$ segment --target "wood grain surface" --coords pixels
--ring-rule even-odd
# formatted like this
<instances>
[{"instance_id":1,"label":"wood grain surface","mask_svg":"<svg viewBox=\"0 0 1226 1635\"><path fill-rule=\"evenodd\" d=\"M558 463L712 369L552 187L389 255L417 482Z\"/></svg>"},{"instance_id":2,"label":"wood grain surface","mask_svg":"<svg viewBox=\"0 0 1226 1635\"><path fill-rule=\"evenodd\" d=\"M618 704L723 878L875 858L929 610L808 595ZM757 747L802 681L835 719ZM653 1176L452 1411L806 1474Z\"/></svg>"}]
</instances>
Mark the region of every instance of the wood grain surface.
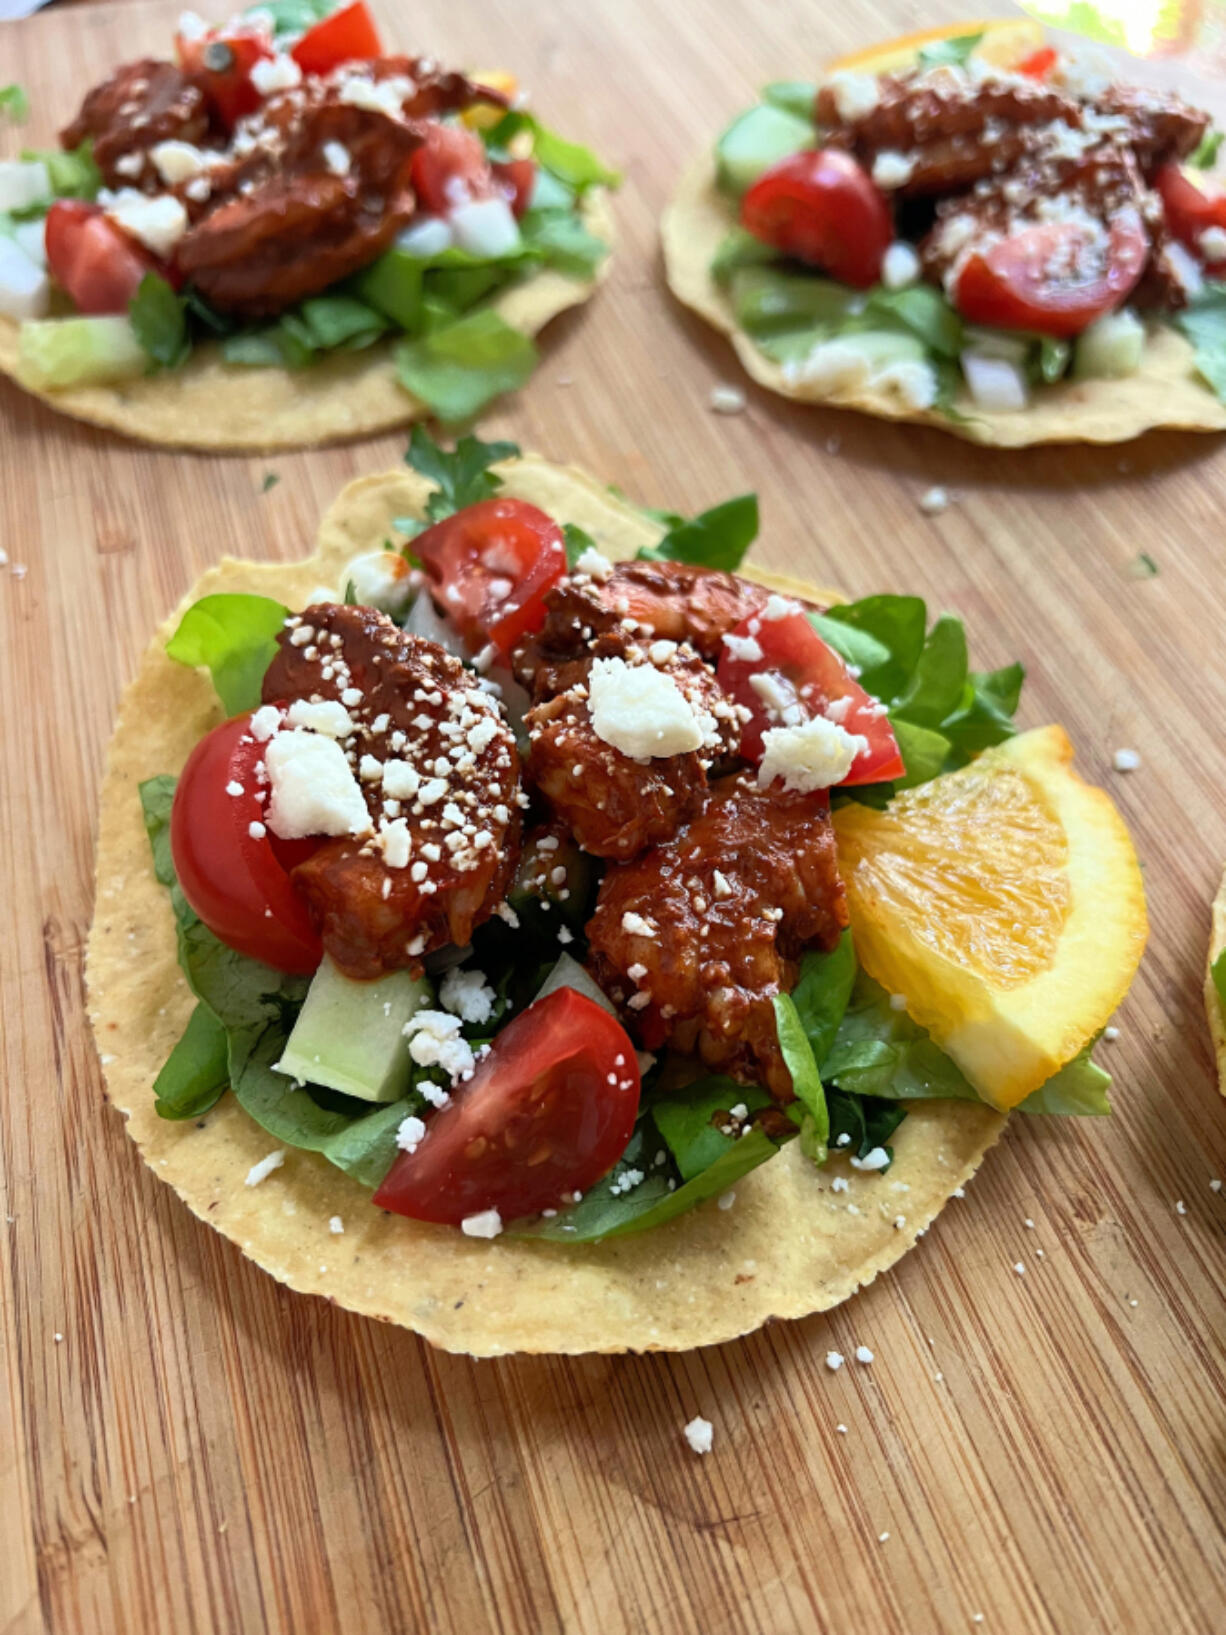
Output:
<instances>
[{"instance_id":1,"label":"wood grain surface","mask_svg":"<svg viewBox=\"0 0 1226 1635\"><path fill-rule=\"evenodd\" d=\"M222 549L266 559L304 554L321 511L346 479L396 462L402 438L268 461L163 455L69 423L6 385L0 396L0 821L0 890L10 919L0 943L0 1356L0 1630L4 1635L184 1632L828 1632L832 1635L938 1635L981 1628L1016 1635L1178 1635L1226 1628L1226 1195L1226 1108L1213 1083L1200 991L1210 896L1226 853L1226 590L1222 543L1226 450L1221 438L1157 435L1125 448L992 453L931 433L790 406L750 387L748 412L722 419L706 407L711 385L737 376L729 351L662 291L654 226L673 178L762 80L808 72L824 56L947 16L953 4L716 0L421 0L388 36L473 66L513 65L551 120L625 163L620 260L601 298L553 329L538 378L488 429L600 473L643 501L693 510L753 485L763 497L762 562L860 592L907 588L965 616L980 665L1025 659L1024 722L1065 721L1090 775L1112 786L1146 866L1154 934L1140 978L1103 1053L1116 1073L1115 1116L1107 1123L1016 1120L971 1187L895 1272L834 1313L683 1357L469 1362L281 1289L187 1213L143 1166L105 1103L81 997L96 792L116 700L155 622ZM36 108L30 136L46 139L111 61L165 48L176 5L54 9L0 32L0 79L26 83ZM696 1412L714 1421L714 1452L698 1459L681 1435ZM955 496L945 515L923 516L917 497L936 482ZM824 1355L860 1344L876 1361L828 1372ZM1139 750L1142 767L1125 779L1110 769L1115 748ZM1142 550L1161 571L1133 577Z\"/></svg>"}]
</instances>

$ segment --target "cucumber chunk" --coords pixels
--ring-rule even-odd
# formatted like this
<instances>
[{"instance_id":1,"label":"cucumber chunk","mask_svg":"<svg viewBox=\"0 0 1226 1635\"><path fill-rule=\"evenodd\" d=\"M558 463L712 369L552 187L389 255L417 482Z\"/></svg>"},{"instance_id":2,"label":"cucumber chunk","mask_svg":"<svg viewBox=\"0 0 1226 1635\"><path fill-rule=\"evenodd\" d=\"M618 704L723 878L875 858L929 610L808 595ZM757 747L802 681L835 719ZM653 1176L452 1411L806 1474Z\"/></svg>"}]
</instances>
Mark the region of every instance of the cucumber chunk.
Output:
<instances>
[{"instance_id":1,"label":"cucumber chunk","mask_svg":"<svg viewBox=\"0 0 1226 1635\"><path fill-rule=\"evenodd\" d=\"M536 1002L560 988L570 988L593 1001L613 1017L620 1019L613 1003L584 968L571 955L563 953L546 978L536 997Z\"/></svg>"},{"instance_id":2,"label":"cucumber chunk","mask_svg":"<svg viewBox=\"0 0 1226 1635\"><path fill-rule=\"evenodd\" d=\"M412 1064L403 1030L412 1015L434 1001L431 983L401 970L367 983L346 978L326 954L312 982L276 1070L294 1079L316 1084L368 1101L386 1103L399 1099L409 1087Z\"/></svg>"},{"instance_id":3,"label":"cucumber chunk","mask_svg":"<svg viewBox=\"0 0 1226 1635\"><path fill-rule=\"evenodd\" d=\"M727 288L736 273L748 267L767 265L779 261L779 253L773 247L738 226L729 231L719 245L711 263L711 275L715 282L723 288Z\"/></svg>"},{"instance_id":4,"label":"cucumber chunk","mask_svg":"<svg viewBox=\"0 0 1226 1635\"><path fill-rule=\"evenodd\" d=\"M136 378L148 372L150 359L127 318L120 315L27 321L22 324L19 334L18 375L22 382L37 389L50 390L109 383Z\"/></svg>"},{"instance_id":5,"label":"cucumber chunk","mask_svg":"<svg viewBox=\"0 0 1226 1635\"><path fill-rule=\"evenodd\" d=\"M776 81L765 86L761 93L762 101L767 104L808 122L814 123L818 85L813 81Z\"/></svg>"},{"instance_id":6,"label":"cucumber chunk","mask_svg":"<svg viewBox=\"0 0 1226 1635\"><path fill-rule=\"evenodd\" d=\"M1140 368L1146 336L1144 324L1127 308L1100 318L1079 335L1074 346L1073 373L1079 379L1098 378L1115 379L1132 375Z\"/></svg>"},{"instance_id":7,"label":"cucumber chunk","mask_svg":"<svg viewBox=\"0 0 1226 1635\"><path fill-rule=\"evenodd\" d=\"M765 172L785 157L815 145L816 135L813 123L772 105L760 104L741 115L726 129L716 144L717 178L721 188L738 195L744 192Z\"/></svg>"},{"instance_id":8,"label":"cucumber chunk","mask_svg":"<svg viewBox=\"0 0 1226 1635\"><path fill-rule=\"evenodd\" d=\"M821 324L840 328L862 303L862 298L846 286L815 275L790 273L766 266L748 266L732 275L731 293L738 324L754 337Z\"/></svg>"}]
</instances>

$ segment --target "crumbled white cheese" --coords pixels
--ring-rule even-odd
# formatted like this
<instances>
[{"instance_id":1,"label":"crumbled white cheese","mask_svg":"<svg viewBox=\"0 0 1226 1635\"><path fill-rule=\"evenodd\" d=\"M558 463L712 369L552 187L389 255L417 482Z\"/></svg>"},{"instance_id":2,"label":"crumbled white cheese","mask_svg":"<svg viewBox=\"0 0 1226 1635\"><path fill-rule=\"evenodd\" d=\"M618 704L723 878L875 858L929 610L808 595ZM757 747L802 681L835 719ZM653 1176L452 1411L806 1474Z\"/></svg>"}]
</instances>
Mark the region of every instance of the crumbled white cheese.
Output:
<instances>
[{"instance_id":1,"label":"crumbled white cheese","mask_svg":"<svg viewBox=\"0 0 1226 1635\"><path fill-rule=\"evenodd\" d=\"M713 1426L711 1422L698 1415L684 1426L684 1436L690 1447L697 1454L703 1455L710 1452L713 1444Z\"/></svg>"},{"instance_id":2,"label":"crumbled white cheese","mask_svg":"<svg viewBox=\"0 0 1226 1635\"><path fill-rule=\"evenodd\" d=\"M651 665L629 665L623 658L598 658L593 662L588 678L589 704L593 729L599 738L632 759L645 760L654 757L669 757L699 749L703 741L702 730L688 701L673 678Z\"/></svg>"},{"instance_id":3,"label":"crumbled white cheese","mask_svg":"<svg viewBox=\"0 0 1226 1635\"><path fill-rule=\"evenodd\" d=\"M712 879L714 894L717 900L725 900L732 895L732 888L725 874L717 869L713 871Z\"/></svg>"},{"instance_id":4,"label":"crumbled white cheese","mask_svg":"<svg viewBox=\"0 0 1226 1635\"><path fill-rule=\"evenodd\" d=\"M760 643L754 636L739 637L730 633L723 636L723 644L733 659L740 662L756 663L762 661L764 656Z\"/></svg>"},{"instance_id":5,"label":"crumbled white cheese","mask_svg":"<svg viewBox=\"0 0 1226 1635\"><path fill-rule=\"evenodd\" d=\"M1102 1036L1105 1042L1114 1042L1118 1040L1120 1036L1120 1029L1116 1026L1112 1025L1104 1028Z\"/></svg>"},{"instance_id":6,"label":"crumbled white cheese","mask_svg":"<svg viewBox=\"0 0 1226 1635\"><path fill-rule=\"evenodd\" d=\"M850 1161L852 1168L868 1171L878 1171L887 1168L890 1162L890 1155L882 1146L872 1148L862 1159L853 1156Z\"/></svg>"},{"instance_id":7,"label":"crumbled white cheese","mask_svg":"<svg viewBox=\"0 0 1226 1635\"><path fill-rule=\"evenodd\" d=\"M388 868L403 869L409 864L411 853L411 840L406 820L401 817L390 821L382 820L378 841L384 862Z\"/></svg>"},{"instance_id":8,"label":"crumbled white cheese","mask_svg":"<svg viewBox=\"0 0 1226 1635\"><path fill-rule=\"evenodd\" d=\"M375 551L360 555L349 562L340 575L341 587L352 583L354 596L360 605L371 607L395 617L407 610L413 594L410 565L399 553L388 551Z\"/></svg>"},{"instance_id":9,"label":"crumbled white cheese","mask_svg":"<svg viewBox=\"0 0 1226 1635\"><path fill-rule=\"evenodd\" d=\"M1200 265L1179 241L1171 240L1165 247L1164 251L1168 265L1176 281L1188 297L1197 296L1203 288L1204 278Z\"/></svg>"},{"instance_id":10,"label":"crumbled white cheese","mask_svg":"<svg viewBox=\"0 0 1226 1635\"><path fill-rule=\"evenodd\" d=\"M490 1239L497 1237L502 1232L502 1222L499 1210L492 1208L461 1220L461 1229L464 1234L472 1237Z\"/></svg>"},{"instance_id":11,"label":"crumbled white cheese","mask_svg":"<svg viewBox=\"0 0 1226 1635\"><path fill-rule=\"evenodd\" d=\"M396 1133L396 1144L399 1149L410 1153L415 1152L426 1133L427 1127L422 1119L414 1115L408 1115L398 1125Z\"/></svg>"},{"instance_id":12,"label":"crumbled white cheese","mask_svg":"<svg viewBox=\"0 0 1226 1635\"><path fill-rule=\"evenodd\" d=\"M836 1350L831 1350L826 1355L825 1362L828 1369L833 1372L837 1371L842 1367L845 1360L843 1355Z\"/></svg>"},{"instance_id":13,"label":"crumbled white cheese","mask_svg":"<svg viewBox=\"0 0 1226 1635\"><path fill-rule=\"evenodd\" d=\"M746 393L739 387L734 385L720 384L712 388L708 398L709 406L714 412L727 415L743 412L747 406Z\"/></svg>"},{"instance_id":14,"label":"crumbled white cheese","mask_svg":"<svg viewBox=\"0 0 1226 1635\"><path fill-rule=\"evenodd\" d=\"M656 931L649 921L636 912L627 910L623 913L622 922L622 928L627 934L650 938L656 938Z\"/></svg>"},{"instance_id":15,"label":"crumbled white cheese","mask_svg":"<svg viewBox=\"0 0 1226 1635\"><path fill-rule=\"evenodd\" d=\"M420 785L420 776L411 764L401 759L391 758L384 762L382 768L382 787L385 795L390 798L400 800L412 799L418 792Z\"/></svg>"},{"instance_id":16,"label":"crumbled white cheese","mask_svg":"<svg viewBox=\"0 0 1226 1635\"><path fill-rule=\"evenodd\" d=\"M834 787L846 778L855 760L869 746L863 736L850 734L842 727L822 716L817 716L802 724L768 729L763 735L763 754L758 774L759 786L765 788L777 779L782 779L786 790L809 792Z\"/></svg>"},{"instance_id":17,"label":"crumbled white cheese","mask_svg":"<svg viewBox=\"0 0 1226 1635\"><path fill-rule=\"evenodd\" d=\"M322 146L322 157L327 168L334 176L343 177L349 173L352 163L349 151L343 144L335 141L328 141Z\"/></svg>"},{"instance_id":18,"label":"crumbled white cheese","mask_svg":"<svg viewBox=\"0 0 1226 1635\"><path fill-rule=\"evenodd\" d=\"M354 729L353 722L342 704L333 700L325 700L314 702L301 699L293 702L287 712L287 721L290 726L335 739L342 739L350 735Z\"/></svg>"},{"instance_id":19,"label":"crumbled white cheese","mask_svg":"<svg viewBox=\"0 0 1226 1635\"><path fill-rule=\"evenodd\" d=\"M857 1362L866 1365L870 1364L874 1362L874 1354L866 1345L860 1345L856 1347L855 1355Z\"/></svg>"},{"instance_id":20,"label":"crumbled white cheese","mask_svg":"<svg viewBox=\"0 0 1226 1635\"><path fill-rule=\"evenodd\" d=\"M947 509L950 502L948 492L945 488L938 485L928 489L919 499L919 508L926 515L937 515L942 513Z\"/></svg>"},{"instance_id":21,"label":"crumbled white cheese","mask_svg":"<svg viewBox=\"0 0 1226 1635\"><path fill-rule=\"evenodd\" d=\"M920 274L920 259L914 248L906 241L896 241L887 248L882 262L881 279L887 289L896 290L906 287L916 282Z\"/></svg>"},{"instance_id":22,"label":"crumbled white cheese","mask_svg":"<svg viewBox=\"0 0 1226 1635\"><path fill-rule=\"evenodd\" d=\"M458 1017L441 1011L419 1010L405 1025L403 1032L409 1040L409 1056L420 1066L440 1066L454 1082L474 1070L475 1060L471 1046L461 1036L461 1023Z\"/></svg>"},{"instance_id":23,"label":"crumbled white cheese","mask_svg":"<svg viewBox=\"0 0 1226 1635\"><path fill-rule=\"evenodd\" d=\"M879 100L879 83L875 75L845 70L834 73L827 82L832 92L836 110L841 120L851 122L866 116L876 107Z\"/></svg>"},{"instance_id":24,"label":"crumbled white cheese","mask_svg":"<svg viewBox=\"0 0 1226 1635\"><path fill-rule=\"evenodd\" d=\"M340 746L334 739L312 732L280 732L269 742L265 762L272 792L267 811L267 824L282 840L317 835L362 835L370 832L371 824L365 800Z\"/></svg>"},{"instance_id":25,"label":"crumbled white cheese","mask_svg":"<svg viewBox=\"0 0 1226 1635\"><path fill-rule=\"evenodd\" d=\"M761 615L762 619L768 622L776 622L791 616L800 611L799 603L773 592L768 598Z\"/></svg>"},{"instance_id":26,"label":"crumbled white cheese","mask_svg":"<svg viewBox=\"0 0 1226 1635\"><path fill-rule=\"evenodd\" d=\"M445 1009L470 1024L480 1024L489 1020L495 1008L496 994L488 983L484 971L456 967L446 973L439 989L439 999Z\"/></svg>"},{"instance_id":27,"label":"crumbled white cheese","mask_svg":"<svg viewBox=\"0 0 1226 1635\"><path fill-rule=\"evenodd\" d=\"M878 153L873 163L872 174L873 181L878 187L889 190L901 187L909 180L914 172L916 162L914 158L895 151L888 150Z\"/></svg>"},{"instance_id":28,"label":"crumbled white cheese","mask_svg":"<svg viewBox=\"0 0 1226 1635\"><path fill-rule=\"evenodd\" d=\"M149 197L133 189L124 189L108 196L105 205L106 215L163 260L167 259L187 228L188 220L185 208L178 199L168 194Z\"/></svg>"},{"instance_id":29,"label":"crumbled white cheese","mask_svg":"<svg viewBox=\"0 0 1226 1635\"><path fill-rule=\"evenodd\" d=\"M416 87L412 80L403 76L393 76L376 83L366 73L354 72L343 79L337 89L337 100L341 103L372 112L382 113L393 119L401 118L404 102L415 93Z\"/></svg>"},{"instance_id":30,"label":"crumbled white cheese","mask_svg":"<svg viewBox=\"0 0 1226 1635\"><path fill-rule=\"evenodd\" d=\"M276 1169L283 1165L286 1157L286 1149L277 1149L251 1167L245 1178L245 1185L251 1187L258 1185Z\"/></svg>"},{"instance_id":31,"label":"crumbled white cheese","mask_svg":"<svg viewBox=\"0 0 1226 1635\"><path fill-rule=\"evenodd\" d=\"M344 1225L341 1217L335 1215L329 1218L329 1231L334 1235L340 1235L344 1233Z\"/></svg>"},{"instance_id":32,"label":"crumbled white cheese","mask_svg":"<svg viewBox=\"0 0 1226 1635\"><path fill-rule=\"evenodd\" d=\"M613 565L595 546L587 546L575 562L575 572L586 575L597 582L606 582L613 574Z\"/></svg>"},{"instance_id":33,"label":"crumbled white cheese","mask_svg":"<svg viewBox=\"0 0 1226 1635\"><path fill-rule=\"evenodd\" d=\"M285 53L277 53L273 57L260 59L252 67L249 74L250 81L261 96L268 97L277 92L292 89L301 84L303 76L301 69L293 57Z\"/></svg>"},{"instance_id":34,"label":"crumbled white cheese","mask_svg":"<svg viewBox=\"0 0 1226 1635\"><path fill-rule=\"evenodd\" d=\"M1129 748L1121 748L1114 753L1113 760L1114 769L1121 773L1127 773L1137 770L1141 765L1141 758L1137 751Z\"/></svg>"},{"instance_id":35,"label":"crumbled white cheese","mask_svg":"<svg viewBox=\"0 0 1226 1635\"><path fill-rule=\"evenodd\" d=\"M210 25L196 12L188 10L180 14L177 25L177 35L186 42L194 42L206 37L210 31Z\"/></svg>"},{"instance_id":36,"label":"crumbled white cheese","mask_svg":"<svg viewBox=\"0 0 1226 1635\"><path fill-rule=\"evenodd\" d=\"M1213 226L1204 230L1199 236L1199 248L1206 261L1218 262L1226 259L1226 229L1220 226Z\"/></svg>"},{"instance_id":37,"label":"crumbled white cheese","mask_svg":"<svg viewBox=\"0 0 1226 1635\"><path fill-rule=\"evenodd\" d=\"M190 143L171 139L157 144L150 151L150 156L163 182L172 188L199 175L209 167L211 156Z\"/></svg>"},{"instance_id":38,"label":"crumbled white cheese","mask_svg":"<svg viewBox=\"0 0 1226 1635\"><path fill-rule=\"evenodd\" d=\"M276 705L263 705L252 714L250 725L251 736L258 742L266 742L279 730L281 723L281 712Z\"/></svg>"},{"instance_id":39,"label":"crumbled white cheese","mask_svg":"<svg viewBox=\"0 0 1226 1635\"><path fill-rule=\"evenodd\" d=\"M460 249L471 254L493 259L514 254L522 243L519 226L508 200L500 195L492 198L458 200L450 212L449 221L456 245Z\"/></svg>"}]
</instances>

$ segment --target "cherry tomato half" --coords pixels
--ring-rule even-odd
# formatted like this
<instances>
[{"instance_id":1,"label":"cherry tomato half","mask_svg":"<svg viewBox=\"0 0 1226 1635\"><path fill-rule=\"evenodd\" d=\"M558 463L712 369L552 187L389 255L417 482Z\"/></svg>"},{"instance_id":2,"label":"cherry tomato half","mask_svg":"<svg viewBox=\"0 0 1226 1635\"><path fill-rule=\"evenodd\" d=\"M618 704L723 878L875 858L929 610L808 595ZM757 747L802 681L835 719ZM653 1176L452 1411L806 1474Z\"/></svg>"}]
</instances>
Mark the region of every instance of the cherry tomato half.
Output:
<instances>
[{"instance_id":1,"label":"cherry tomato half","mask_svg":"<svg viewBox=\"0 0 1226 1635\"><path fill-rule=\"evenodd\" d=\"M144 276L156 267L154 259L94 204L80 200L57 200L48 211L45 229L45 244L51 275L70 297L79 312L90 315L125 314Z\"/></svg>"},{"instance_id":2,"label":"cherry tomato half","mask_svg":"<svg viewBox=\"0 0 1226 1635\"><path fill-rule=\"evenodd\" d=\"M638 1109L641 1082L634 1047L620 1023L591 999L565 987L537 1001L501 1030L470 1081L453 1092L453 1100L431 1118L418 1149L400 1155L373 1198L376 1206L416 1219L456 1225L468 1217L495 1208L506 1222L555 1206L572 1192L587 1190L613 1166L631 1138Z\"/></svg>"},{"instance_id":3,"label":"cherry tomato half","mask_svg":"<svg viewBox=\"0 0 1226 1635\"><path fill-rule=\"evenodd\" d=\"M364 0L355 0L314 24L293 47L290 54L306 74L323 75L345 62L360 60L368 61L383 56L382 45L376 24Z\"/></svg>"},{"instance_id":4,"label":"cherry tomato half","mask_svg":"<svg viewBox=\"0 0 1226 1635\"><path fill-rule=\"evenodd\" d=\"M1226 229L1226 193L1216 190L1208 193L1186 174L1178 163L1169 163L1158 172L1155 185L1161 198L1166 223L1173 237L1198 256L1204 256L1200 241L1203 233L1210 228Z\"/></svg>"},{"instance_id":5,"label":"cherry tomato half","mask_svg":"<svg viewBox=\"0 0 1226 1635\"><path fill-rule=\"evenodd\" d=\"M1108 244L1100 245L1094 224L1065 221L1031 225L977 253L971 254L962 267L951 294L955 307L965 319L976 324L1035 331L1060 338L1075 336L1096 319L1120 306L1140 279L1149 253L1149 239L1138 217L1122 214L1107 226Z\"/></svg>"},{"instance_id":6,"label":"cherry tomato half","mask_svg":"<svg viewBox=\"0 0 1226 1635\"><path fill-rule=\"evenodd\" d=\"M424 144L413 153L411 161L411 181L423 209L432 214L446 214L458 204L491 196L495 190L489 161L482 141L475 133L462 126L449 126L431 120L424 126Z\"/></svg>"},{"instance_id":7,"label":"cherry tomato half","mask_svg":"<svg viewBox=\"0 0 1226 1635\"><path fill-rule=\"evenodd\" d=\"M754 763L761 760L765 730L811 718L836 706L833 716L848 733L866 738L868 747L858 755L844 783L850 785L878 782L901 777L905 769L886 710L852 677L843 659L821 639L801 609L775 620L754 614L735 628L732 648L725 641L717 666L717 678L726 695L751 712L742 733L741 754ZM737 638L756 641L761 658L737 657ZM799 709L799 721L786 719Z\"/></svg>"},{"instance_id":8,"label":"cherry tomato half","mask_svg":"<svg viewBox=\"0 0 1226 1635\"><path fill-rule=\"evenodd\" d=\"M197 39L176 38L177 52L182 69L203 94L227 129L232 128L240 118L255 111L264 99L251 81L251 71L258 61L270 58L275 54L267 32L237 24L229 28L211 32Z\"/></svg>"},{"instance_id":9,"label":"cherry tomato half","mask_svg":"<svg viewBox=\"0 0 1226 1635\"><path fill-rule=\"evenodd\" d=\"M303 860L301 845L279 857L275 837L250 826L263 824L264 808L255 770L267 747L250 735L250 713L223 722L196 745L179 779L172 808L170 838L176 874L187 901L205 925L229 947L287 973L310 974L322 959L322 947L305 905L293 887L286 869Z\"/></svg>"},{"instance_id":10,"label":"cherry tomato half","mask_svg":"<svg viewBox=\"0 0 1226 1635\"><path fill-rule=\"evenodd\" d=\"M531 158L522 158L492 163L493 176L499 190L506 194L516 220L521 218L529 206L536 179L536 162Z\"/></svg>"},{"instance_id":11,"label":"cherry tomato half","mask_svg":"<svg viewBox=\"0 0 1226 1635\"><path fill-rule=\"evenodd\" d=\"M540 628L545 616L544 596L567 572L563 533L547 514L523 500L499 497L478 502L433 525L414 540L412 548L427 572L435 601L474 650L491 641L505 657L524 636Z\"/></svg>"},{"instance_id":12,"label":"cherry tomato half","mask_svg":"<svg viewBox=\"0 0 1226 1635\"><path fill-rule=\"evenodd\" d=\"M784 253L819 267L836 279L857 288L867 288L880 279L883 257L894 236L890 205L864 168L844 152L820 149L791 155L770 168L748 189L741 202L740 223L750 233Z\"/></svg>"},{"instance_id":13,"label":"cherry tomato half","mask_svg":"<svg viewBox=\"0 0 1226 1635\"><path fill-rule=\"evenodd\" d=\"M1059 53L1053 46L1043 46L1018 63L1014 72L1040 81L1046 79L1059 60Z\"/></svg>"}]
</instances>

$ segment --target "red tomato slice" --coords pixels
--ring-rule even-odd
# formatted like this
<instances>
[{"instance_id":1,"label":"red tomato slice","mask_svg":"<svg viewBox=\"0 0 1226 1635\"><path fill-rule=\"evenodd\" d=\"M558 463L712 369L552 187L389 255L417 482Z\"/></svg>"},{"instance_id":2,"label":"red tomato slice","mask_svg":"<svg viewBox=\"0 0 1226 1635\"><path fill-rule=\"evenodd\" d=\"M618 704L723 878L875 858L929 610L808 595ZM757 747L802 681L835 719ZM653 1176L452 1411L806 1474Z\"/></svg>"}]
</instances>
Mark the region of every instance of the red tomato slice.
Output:
<instances>
[{"instance_id":1,"label":"red tomato slice","mask_svg":"<svg viewBox=\"0 0 1226 1635\"><path fill-rule=\"evenodd\" d=\"M1014 71L1022 75L1039 80L1045 80L1059 61L1059 53L1054 47L1046 46L1038 49L1019 63Z\"/></svg>"},{"instance_id":2,"label":"red tomato slice","mask_svg":"<svg viewBox=\"0 0 1226 1635\"><path fill-rule=\"evenodd\" d=\"M564 987L537 1001L499 1032L471 1080L454 1092L452 1101L431 1118L417 1151L401 1153L374 1197L375 1206L415 1219L457 1225L467 1217L495 1208L505 1222L532 1215L594 1185L615 1164L633 1133L640 1095L640 1077L634 1047L618 1021L588 997Z\"/></svg>"},{"instance_id":3,"label":"red tomato slice","mask_svg":"<svg viewBox=\"0 0 1226 1635\"><path fill-rule=\"evenodd\" d=\"M864 736L869 746L856 757L844 785L882 782L903 776L905 767L885 708L852 677L843 659L823 641L800 609L775 620L754 614L737 626L731 637L756 641L762 657L738 657L725 641L717 666L717 679L728 697L751 712L742 734L741 754L754 764L762 760L764 732L769 728L799 722L827 712L833 703L838 723L850 734Z\"/></svg>"},{"instance_id":4,"label":"red tomato slice","mask_svg":"<svg viewBox=\"0 0 1226 1635\"><path fill-rule=\"evenodd\" d=\"M836 279L857 288L867 288L879 280L883 257L894 236L890 205L867 173L852 157L838 150L819 150L793 154L773 166L748 189L741 202L740 224L756 237L787 254L820 267Z\"/></svg>"},{"instance_id":5,"label":"red tomato slice","mask_svg":"<svg viewBox=\"0 0 1226 1635\"><path fill-rule=\"evenodd\" d=\"M413 153L411 163L411 180L423 209L432 214L446 214L458 204L490 196L495 191L490 166L483 143L476 134L462 126L449 126L431 120L424 127L424 144Z\"/></svg>"},{"instance_id":6,"label":"red tomato slice","mask_svg":"<svg viewBox=\"0 0 1226 1635\"><path fill-rule=\"evenodd\" d=\"M1203 256L1200 243L1201 235L1209 228L1226 229L1226 193L1205 191L1187 175L1178 163L1169 163L1158 172L1155 185L1162 201L1166 224L1173 236L1196 255Z\"/></svg>"},{"instance_id":7,"label":"red tomato slice","mask_svg":"<svg viewBox=\"0 0 1226 1635\"><path fill-rule=\"evenodd\" d=\"M145 274L157 267L154 259L103 213L100 207L84 200L57 200L46 215L45 241L50 273L71 299L79 312L90 315L125 314Z\"/></svg>"},{"instance_id":8,"label":"red tomato slice","mask_svg":"<svg viewBox=\"0 0 1226 1635\"><path fill-rule=\"evenodd\" d=\"M518 219L522 217L529 205L536 178L536 162L529 157L493 163L491 168L498 188L506 194L514 215Z\"/></svg>"},{"instance_id":9,"label":"red tomato slice","mask_svg":"<svg viewBox=\"0 0 1226 1635\"><path fill-rule=\"evenodd\" d=\"M290 54L306 74L323 75L344 62L379 58L384 52L375 22L364 0L354 0L312 26L293 47Z\"/></svg>"},{"instance_id":10,"label":"red tomato slice","mask_svg":"<svg viewBox=\"0 0 1226 1635\"><path fill-rule=\"evenodd\" d=\"M1119 216L1107 227L1107 245L1099 245L1094 224L1065 221L1031 225L966 259L951 293L955 306L965 319L977 324L1034 331L1061 338L1075 336L1096 319L1120 306L1140 279L1149 254L1150 241L1138 217Z\"/></svg>"},{"instance_id":11,"label":"red tomato slice","mask_svg":"<svg viewBox=\"0 0 1226 1635\"><path fill-rule=\"evenodd\" d=\"M262 760L266 747L250 734L250 713L223 722L196 745L179 779L172 809L170 836L172 855L179 883L190 906L211 931L233 949L288 973L310 974L322 959L322 947L305 906L292 884L286 867L303 860L300 842L285 857L284 867L276 851L285 844L268 833L252 835L251 824L263 824L264 803L258 800L257 764ZM242 794L227 793L229 785L241 786Z\"/></svg>"},{"instance_id":12,"label":"red tomato slice","mask_svg":"<svg viewBox=\"0 0 1226 1635\"><path fill-rule=\"evenodd\" d=\"M240 118L255 111L264 100L251 81L251 70L258 61L275 55L267 32L235 26L190 40L178 35L176 42L177 53L183 70L204 95L226 128L232 128Z\"/></svg>"},{"instance_id":13,"label":"red tomato slice","mask_svg":"<svg viewBox=\"0 0 1226 1635\"><path fill-rule=\"evenodd\" d=\"M505 657L525 635L539 629L545 618L544 596L567 572L563 532L546 513L520 499L498 498L481 501L430 527L413 541L412 548L426 570L436 602L474 650L491 641Z\"/></svg>"}]
</instances>

